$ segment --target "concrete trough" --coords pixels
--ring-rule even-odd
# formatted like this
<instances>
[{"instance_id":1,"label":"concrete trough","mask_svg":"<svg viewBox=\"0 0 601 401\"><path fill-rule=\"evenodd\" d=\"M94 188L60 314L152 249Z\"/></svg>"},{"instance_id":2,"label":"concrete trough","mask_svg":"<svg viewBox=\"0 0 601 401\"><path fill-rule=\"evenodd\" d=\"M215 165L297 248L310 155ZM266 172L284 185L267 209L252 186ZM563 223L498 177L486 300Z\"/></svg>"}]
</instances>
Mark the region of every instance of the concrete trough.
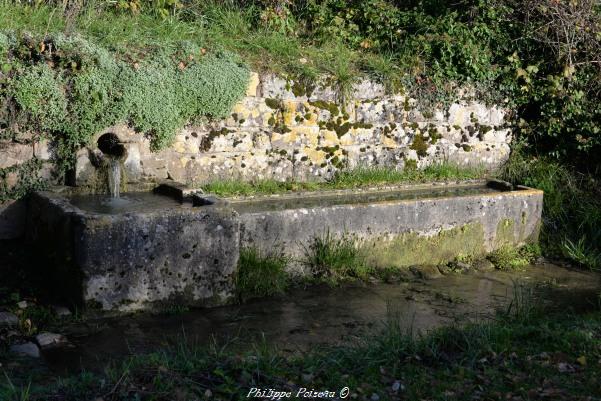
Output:
<instances>
[{"instance_id":1,"label":"concrete trough","mask_svg":"<svg viewBox=\"0 0 601 401\"><path fill-rule=\"evenodd\" d=\"M264 252L282 251L299 261L317 236L351 236L359 246L365 248L369 264L380 267L403 267L444 263L460 255L482 256L505 245L520 246L537 241L540 227L543 195L542 191L521 187L511 190L498 190L498 182L475 181L461 184L430 184L362 191L336 191L318 194L299 194L251 199L230 199L230 206L238 212L241 225L241 246L258 248ZM296 271L306 275L301 263L292 263Z\"/></svg>"},{"instance_id":2,"label":"concrete trough","mask_svg":"<svg viewBox=\"0 0 601 401\"><path fill-rule=\"evenodd\" d=\"M314 192L247 198L220 199L213 196L195 194L179 186L157 188L159 193L124 194L136 202L106 206L107 197L74 195L69 191L36 193L30 198L27 233L54 288L72 302L105 309L126 311L151 308L167 303L207 306L228 303L234 294L234 280L240 248L253 247L265 252L287 253L295 262L289 267L295 274L307 274L302 263L303 254L315 238L323 235L352 236L368 256L369 262L375 266L394 267L443 263L460 255L481 256L504 245L518 246L537 241L541 219L543 195L541 191L523 187L511 189L483 181L456 184L441 183L360 190Z\"/></svg>"}]
</instances>

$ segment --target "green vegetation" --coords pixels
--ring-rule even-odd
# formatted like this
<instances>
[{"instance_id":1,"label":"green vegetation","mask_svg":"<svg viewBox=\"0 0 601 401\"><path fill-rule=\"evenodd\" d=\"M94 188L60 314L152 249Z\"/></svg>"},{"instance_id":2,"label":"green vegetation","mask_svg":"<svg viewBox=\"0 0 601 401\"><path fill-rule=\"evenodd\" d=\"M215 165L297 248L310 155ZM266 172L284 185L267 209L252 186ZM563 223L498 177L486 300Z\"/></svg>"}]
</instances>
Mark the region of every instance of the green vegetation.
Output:
<instances>
[{"instance_id":1,"label":"green vegetation","mask_svg":"<svg viewBox=\"0 0 601 401\"><path fill-rule=\"evenodd\" d=\"M32 190L38 190L42 189L46 186L46 182L38 176L43 163L38 158L33 158L28 161L18 165L14 165L6 168L0 168L0 203L13 199L18 199L24 196ZM9 179L14 176L15 185L9 185Z\"/></svg>"},{"instance_id":2,"label":"green vegetation","mask_svg":"<svg viewBox=\"0 0 601 401\"><path fill-rule=\"evenodd\" d=\"M76 400L101 398L114 400L151 399L161 401L171 401L175 399L201 399L209 394L218 399L244 400L252 387L276 388L296 394L301 387L337 391L348 386L352 398L373 399L375 393L379 399L486 400L524 399L586 400L601 397L598 378L601 373L599 341L601 334L601 316L598 312L580 315L543 311L525 297L518 296L510 308L493 320L464 326L438 329L424 335L412 336L409 328L401 326L399 317L391 315L385 327L380 332L363 336L354 342L334 347L320 347L301 354L283 352L259 343L253 350L240 352L236 343L225 346L217 344L202 348L191 347L182 342L179 346L129 358L119 365L109 367L102 373L85 372L45 384L37 379L35 370L20 378L2 379L0 386L0 398L4 400Z\"/></svg>"},{"instance_id":3,"label":"green vegetation","mask_svg":"<svg viewBox=\"0 0 601 401\"><path fill-rule=\"evenodd\" d=\"M189 42L182 42L172 48L163 48L132 60L122 60L113 53L81 37L58 34L32 37L8 31L0 34L0 42L5 42L4 83L0 88L0 115L17 139L33 128L40 134L51 137L56 143L57 163L62 172L71 167L76 149L87 142L92 135L102 129L120 122L128 122L139 131L145 132L152 138L152 148L158 149L169 145L176 131L189 121L202 117L222 118L228 115L235 102L241 98L247 86L249 71L233 55L223 52L204 53L200 47Z\"/></svg>"},{"instance_id":4,"label":"green vegetation","mask_svg":"<svg viewBox=\"0 0 601 401\"><path fill-rule=\"evenodd\" d=\"M317 236L309 244L305 246L305 253L301 263L308 269L312 279L329 283L335 285L342 281L349 280L367 280L372 270L367 263L356 238L347 234L339 236L332 234L328 231L321 236Z\"/></svg>"},{"instance_id":5,"label":"green vegetation","mask_svg":"<svg viewBox=\"0 0 601 401\"><path fill-rule=\"evenodd\" d=\"M513 270L517 270L522 269L531 264L535 260L537 256L540 256L540 250L537 245L530 245L519 248L508 245L504 245L492 252L488 256L488 258L496 268L502 270L506 269Z\"/></svg>"},{"instance_id":6,"label":"green vegetation","mask_svg":"<svg viewBox=\"0 0 601 401\"><path fill-rule=\"evenodd\" d=\"M236 289L238 293L238 297L243 301L255 297L264 297L282 293L285 291L288 285L288 276L285 270L289 262L289 258L282 254L264 254L254 248L245 248L240 250L240 256L235 281Z\"/></svg>"},{"instance_id":7,"label":"green vegetation","mask_svg":"<svg viewBox=\"0 0 601 401\"><path fill-rule=\"evenodd\" d=\"M202 188L205 193L211 193L221 196L244 196L278 194L294 191L304 191L346 189L382 186L409 183L415 183L437 181L478 179L486 177L486 169L479 167L460 166L452 163L440 163L428 166L422 169L408 169L398 170L387 167L359 167L354 169L338 171L330 180L323 182L281 182L273 180L260 180L253 182L248 182L237 180L219 180L206 184Z\"/></svg>"},{"instance_id":8,"label":"green vegetation","mask_svg":"<svg viewBox=\"0 0 601 401\"><path fill-rule=\"evenodd\" d=\"M601 269L601 232L598 228L601 224L601 203L598 191L598 180L589 174L579 173L572 170L555 160L547 158L530 159L521 148L516 147L509 161L505 166L500 175L505 180L541 189L545 192L544 199L543 224L541 235L541 245L544 254L551 256L571 259L585 267L596 269Z\"/></svg>"}]
</instances>

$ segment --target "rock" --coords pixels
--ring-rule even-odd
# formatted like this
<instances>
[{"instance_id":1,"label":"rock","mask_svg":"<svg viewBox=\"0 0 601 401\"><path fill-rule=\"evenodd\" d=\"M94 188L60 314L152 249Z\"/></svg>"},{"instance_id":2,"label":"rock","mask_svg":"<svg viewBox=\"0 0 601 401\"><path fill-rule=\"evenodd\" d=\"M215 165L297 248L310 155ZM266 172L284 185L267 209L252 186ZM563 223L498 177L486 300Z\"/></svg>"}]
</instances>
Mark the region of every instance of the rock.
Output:
<instances>
[{"instance_id":1,"label":"rock","mask_svg":"<svg viewBox=\"0 0 601 401\"><path fill-rule=\"evenodd\" d=\"M470 270L472 266L471 266L467 263L459 261L458 260L455 264L455 270L461 272L465 272Z\"/></svg>"},{"instance_id":2,"label":"rock","mask_svg":"<svg viewBox=\"0 0 601 401\"><path fill-rule=\"evenodd\" d=\"M17 354L24 355L35 358L38 358L40 355L39 349L37 345L33 343L30 342L22 344L14 345L10 346L10 351Z\"/></svg>"},{"instance_id":3,"label":"rock","mask_svg":"<svg viewBox=\"0 0 601 401\"><path fill-rule=\"evenodd\" d=\"M371 396L371 401L379 401L380 398L378 394L374 393Z\"/></svg>"},{"instance_id":4,"label":"rock","mask_svg":"<svg viewBox=\"0 0 601 401\"><path fill-rule=\"evenodd\" d=\"M0 327L10 327L18 325L19 321L16 315L13 314L9 312L0 312Z\"/></svg>"},{"instance_id":5,"label":"rock","mask_svg":"<svg viewBox=\"0 0 601 401\"><path fill-rule=\"evenodd\" d=\"M67 339L63 335L45 332L44 333L38 334L35 338L38 344L42 349L47 348L63 345L67 343Z\"/></svg>"},{"instance_id":6,"label":"rock","mask_svg":"<svg viewBox=\"0 0 601 401\"><path fill-rule=\"evenodd\" d=\"M507 182L501 180L495 179L491 179L487 181L487 186L494 189L501 191L509 191L513 190L513 185Z\"/></svg>"},{"instance_id":7,"label":"rock","mask_svg":"<svg viewBox=\"0 0 601 401\"><path fill-rule=\"evenodd\" d=\"M28 302L24 300L25 301L21 301L17 303L17 306L21 309L26 309L28 306Z\"/></svg>"},{"instance_id":8,"label":"rock","mask_svg":"<svg viewBox=\"0 0 601 401\"><path fill-rule=\"evenodd\" d=\"M411 272L416 276L420 278L425 280L429 280L439 278L443 276L437 267L432 265L425 265L423 266L414 266L410 268Z\"/></svg>"},{"instance_id":9,"label":"rock","mask_svg":"<svg viewBox=\"0 0 601 401\"><path fill-rule=\"evenodd\" d=\"M53 308L56 315L60 317L70 316L71 315L71 311L67 308L63 306L54 306Z\"/></svg>"},{"instance_id":10,"label":"rock","mask_svg":"<svg viewBox=\"0 0 601 401\"><path fill-rule=\"evenodd\" d=\"M487 259L480 259L474 263L473 268L478 271L493 271L495 268L494 264L491 261Z\"/></svg>"},{"instance_id":11,"label":"rock","mask_svg":"<svg viewBox=\"0 0 601 401\"><path fill-rule=\"evenodd\" d=\"M400 381L396 380L393 384L392 386L392 390L393 392L397 392L401 390L404 390L404 385L402 385Z\"/></svg>"}]
</instances>

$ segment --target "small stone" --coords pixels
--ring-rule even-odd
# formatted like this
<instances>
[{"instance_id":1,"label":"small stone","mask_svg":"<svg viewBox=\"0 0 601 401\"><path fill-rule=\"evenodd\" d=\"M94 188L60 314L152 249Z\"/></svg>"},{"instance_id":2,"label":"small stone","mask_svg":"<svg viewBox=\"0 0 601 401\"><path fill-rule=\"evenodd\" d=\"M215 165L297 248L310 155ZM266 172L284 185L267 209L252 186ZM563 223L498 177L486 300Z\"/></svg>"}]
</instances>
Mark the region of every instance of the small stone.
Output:
<instances>
[{"instance_id":1,"label":"small stone","mask_svg":"<svg viewBox=\"0 0 601 401\"><path fill-rule=\"evenodd\" d=\"M211 398L212 396L212 391L209 389L207 389L204 393L205 398Z\"/></svg>"},{"instance_id":2,"label":"small stone","mask_svg":"<svg viewBox=\"0 0 601 401\"><path fill-rule=\"evenodd\" d=\"M468 271L471 269L471 266L467 263L459 261L455 263L456 267L456 270L461 271L463 272Z\"/></svg>"},{"instance_id":3,"label":"small stone","mask_svg":"<svg viewBox=\"0 0 601 401\"><path fill-rule=\"evenodd\" d=\"M392 386L392 390L393 392L397 392L399 391L401 387L401 384L398 380L394 382Z\"/></svg>"},{"instance_id":4,"label":"small stone","mask_svg":"<svg viewBox=\"0 0 601 401\"><path fill-rule=\"evenodd\" d=\"M67 339L63 335L45 332L44 333L38 334L35 338L38 344L42 349L49 348L62 345L67 343Z\"/></svg>"},{"instance_id":5,"label":"small stone","mask_svg":"<svg viewBox=\"0 0 601 401\"><path fill-rule=\"evenodd\" d=\"M373 393L370 398L373 401L379 401L380 398L378 394L374 393Z\"/></svg>"},{"instance_id":6,"label":"small stone","mask_svg":"<svg viewBox=\"0 0 601 401\"><path fill-rule=\"evenodd\" d=\"M493 271L495 268L494 264L489 260L487 259L481 259L477 261L476 261L473 266L475 270L482 271Z\"/></svg>"},{"instance_id":7,"label":"small stone","mask_svg":"<svg viewBox=\"0 0 601 401\"><path fill-rule=\"evenodd\" d=\"M18 325L19 320L18 320L17 316L9 312L0 312L0 327L10 327Z\"/></svg>"},{"instance_id":8,"label":"small stone","mask_svg":"<svg viewBox=\"0 0 601 401\"><path fill-rule=\"evenodd\" d=\"M28 302L24 300L25 301L21 301L17 303L17 306L21 309L26 309L28 306Z\"/></svg>"},{"instance_id":9,"label":"small stone","mask_svg":"<svg viewBox=\"0 0 601 401\"><path fill-rule=\"evenodd\" d=\"M10 346L10 351L14 353L31 357L36 358L40 356L39 348L33 343L30 342L22 344L14 345Z\"/></svg>"},{"instance_id":10,"label":"small stone","mask_svg":"<svg viewBox=\"0 0 601 401\"><path fill-rule=\"evenodd\" d=\"M67 308L63 306L54 306L53 308L56 315L60 317L70 316L71 315L71 311Z\"/></svg>"},{"instance_id":11,"label":"small stone","mask_svg":"<svg viewBox=\"0 0 601 401\"><path fill-rule=\"evenodd\" d=\"M410 268L411 272L418 277L425 280L429 280L438 278L442 277L442 275L436 266L430 265L426 265L422 266L414 266Z\"/></svg>"}]
</instances>

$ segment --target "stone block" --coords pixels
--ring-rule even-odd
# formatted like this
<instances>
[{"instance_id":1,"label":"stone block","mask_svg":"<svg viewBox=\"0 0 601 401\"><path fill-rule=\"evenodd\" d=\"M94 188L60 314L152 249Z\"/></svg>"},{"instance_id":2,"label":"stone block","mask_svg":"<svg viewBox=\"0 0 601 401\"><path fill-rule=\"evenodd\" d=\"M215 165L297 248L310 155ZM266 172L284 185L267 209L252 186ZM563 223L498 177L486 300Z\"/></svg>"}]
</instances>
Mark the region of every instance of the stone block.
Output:
<instances>
[{"instance_id":1,"label":"stone block","mask_svg":"<svg viewBox=\"0 0 601 401\"><path fill-rule=\"evenodd\" d=\"M27 208L24 200L17 201L10 200L0 204L0 240L15 239L21 237L24 233L26 221Z\"/></svg>"},{"instance_id":2,"label":"stone block","mask_svg":"<svg viewBox=\"0 0 601 401\"><path fill-rule=\"evenodd\" d=\"M233 294L233 275L237 264L239 236L238 222L233 212L215 206L187 207L183 205L125 214L102 214L86 211L74 206L65 195L43 192L32 195L29 218L35 223L35 229L29 232L30 239L35 245L47 271L58 284L62 296L69 297L71 302L106 309L129 311L153 307L169 302L179 302L189 305L215 305L229 301Z\"/></svg>"}]
</instances>

